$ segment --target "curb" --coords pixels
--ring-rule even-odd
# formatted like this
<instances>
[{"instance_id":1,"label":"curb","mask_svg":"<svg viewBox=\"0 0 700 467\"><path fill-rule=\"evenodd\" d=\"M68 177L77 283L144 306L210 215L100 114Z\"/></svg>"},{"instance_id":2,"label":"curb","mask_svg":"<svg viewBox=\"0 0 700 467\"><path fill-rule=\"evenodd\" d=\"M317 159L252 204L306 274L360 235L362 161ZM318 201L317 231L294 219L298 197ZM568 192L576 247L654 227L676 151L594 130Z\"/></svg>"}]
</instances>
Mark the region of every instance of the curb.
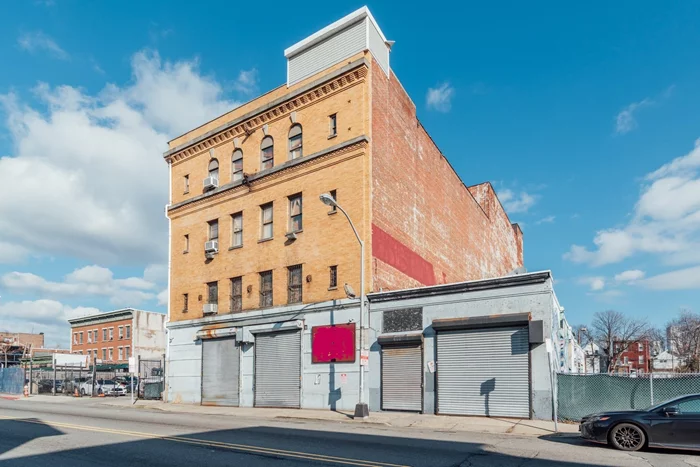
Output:
<instances>
[{"instance_id":1,"label":"curb","mask_svg":"<svg viewBox=\"0 0 700 467\"><path fill-rule=\"evenodd\" d=\"M0 399L9 400L18 400L22 397L19 396L5 395L0 395Z\"/></svg>"}]
</instances>

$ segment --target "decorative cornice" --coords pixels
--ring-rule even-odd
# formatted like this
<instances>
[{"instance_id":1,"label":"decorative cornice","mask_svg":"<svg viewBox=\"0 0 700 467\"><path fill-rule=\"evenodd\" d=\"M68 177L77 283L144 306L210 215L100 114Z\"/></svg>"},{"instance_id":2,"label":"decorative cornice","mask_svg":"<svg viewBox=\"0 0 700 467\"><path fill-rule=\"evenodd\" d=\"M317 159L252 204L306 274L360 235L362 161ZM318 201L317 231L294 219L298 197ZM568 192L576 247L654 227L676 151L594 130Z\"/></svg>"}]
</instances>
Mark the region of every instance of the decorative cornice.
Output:
<instances>
[{"instance_id":1,"label":"decorative cornice","mask_svg":"<svg viewBox=\"0 0 700 467\"><path fill-rule=\"evenodd\" d=\"M183 144L165 152L164 157L167 162L174 163L195 155L245 134L249 134L270 121L284 117L292 112L326 96L337 92L362 80L367 76L369 64L365 58L361 58L345 66L271 102L262 106Z\"/></svg>"},{"instance_id":2,"label":"decorative cornice","mask_svg":"<svg viewBox=\"0 0 700 467\"><path fill-rule=\"evenodd\" d=\"M310 164L312 162L320 162L328 158L352 152L358 149L366 147L369 142L369 137L362 135L307 156L288 161L278 166L249 175L245 184L241 181L231 182L210 191L173 205L168 208L168 214L173 213L183 207L194 207L215 200L219 199L239 188L246 186L251 187L260 183L270 181L282 176L286 172L294 168Z\"/></svg>"}]
</instances>

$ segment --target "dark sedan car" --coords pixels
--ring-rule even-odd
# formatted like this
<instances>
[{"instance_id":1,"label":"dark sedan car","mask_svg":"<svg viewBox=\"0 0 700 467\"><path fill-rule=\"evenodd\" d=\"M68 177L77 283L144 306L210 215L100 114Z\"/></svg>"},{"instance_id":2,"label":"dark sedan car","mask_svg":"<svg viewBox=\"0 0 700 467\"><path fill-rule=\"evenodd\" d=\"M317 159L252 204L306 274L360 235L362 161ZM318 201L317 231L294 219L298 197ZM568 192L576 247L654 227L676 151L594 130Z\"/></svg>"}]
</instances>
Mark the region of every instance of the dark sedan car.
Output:
<instances>
[{"instance_id":1,"label":"dark sedan car","mask_svg":"<svg viewBox=\"0 0 700 467\"><path fill-rule=\"evenodd\" d=\"M602 443L608 443L618 449L628 451L636 451L646 446L668 448L700 450L700 394L679 397L643 410L631 411L607 412L588 415L582 419L579 429L583 438Z\"/></svg>"}]
</instances>

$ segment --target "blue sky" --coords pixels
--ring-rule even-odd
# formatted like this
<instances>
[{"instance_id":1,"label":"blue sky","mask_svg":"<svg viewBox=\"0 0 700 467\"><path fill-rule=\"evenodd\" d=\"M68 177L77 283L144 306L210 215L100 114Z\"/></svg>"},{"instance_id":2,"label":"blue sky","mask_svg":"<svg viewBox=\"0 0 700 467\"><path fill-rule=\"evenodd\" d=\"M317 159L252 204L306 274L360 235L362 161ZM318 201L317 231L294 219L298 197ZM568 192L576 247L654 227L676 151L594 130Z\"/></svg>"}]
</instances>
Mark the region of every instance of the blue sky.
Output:
<instances>
[{"instance_id":1,"label":"blue sky","mask_svg":"<svg viewBox=\"0 0 700 467\"><path fill-rule=\"evenodd\" d=\"M391 58L392 68L416 103L420 119L467 184L493 181L513 221L521 222L525 235L525 257L528 270L552 269L558 295L571 323L589 322L594 312L612 308L662 325L682 308L700 309L700 148L700 85L700 4L693 2L595 2L583 5L560 2L455 2L426 10L424 3L373 2L368 5L388 38L396 41ZM271 2L262 8L256 3L209 2L197 9L188 1L113 2L44 1L4 2L0 11L0 155L0 329L47 331L47 344L67 344L66 317L129 305L165 311L167 228L162 208L167 200L167 169L161 158L167 139L285 81L283 49L363 5L357 2L339 4Z\"/></svg>"}]
</instances>

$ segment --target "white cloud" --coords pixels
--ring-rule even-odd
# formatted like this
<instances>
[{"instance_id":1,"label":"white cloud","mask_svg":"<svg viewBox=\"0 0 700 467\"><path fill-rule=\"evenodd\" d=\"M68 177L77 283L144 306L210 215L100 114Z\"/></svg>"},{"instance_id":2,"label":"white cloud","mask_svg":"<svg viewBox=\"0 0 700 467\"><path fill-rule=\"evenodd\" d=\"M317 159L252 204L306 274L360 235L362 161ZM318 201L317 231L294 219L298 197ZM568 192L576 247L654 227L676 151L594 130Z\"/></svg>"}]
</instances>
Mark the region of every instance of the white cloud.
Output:
<instances>
[{"instance_id":1,"label":"white cloud","mask_svg":"<svg viewBox=\"0 0 700 467\"><path fill-rule=\"evenodd\" d=\"M429 88L426 97L426 104L428 108L441 112L449 112L451 108L451 102L455 94L455 90L449 83L445 82L435 88Z\"/></svg>"},{"instance_id":2,"label":"white cloud","mask_svg":"<svg viewBox=\"0 0 700 467\"><path fill-rule=\"evenodd\" d=\"M537 221L536 220L536 224L550 223L554 223L556 218L554 215L549 215L551 216L547 216Z\"/></svg>"},{"instance_id":3,"label":"white cloud","mask_svg":"<svg viewBox=\"0 0 700 467\"><path fill-rule=\"evenodd\" d=\"M91 296L106 297L114 306L136 306L146 301L156 299L154 290L158 284L139 277L130 277L122 279L114 279L112 271L106 268L94 265L78 269L65 276L65 280L61 282L51 281L35 274L22 272L13 272L7 273L0 277L0 284L7 290L14 293L21 293L38 295L42 297L69 297L82 298ZM148 270L150 277L153 274Z\"/></svg>"},{"instance_id":4,"label":"white cloud","mask_svg":"<svg viewBox=\"0 0 700 467\"><path fill-rule=\"evenodd\" d=\"M640 109L653 104L653 101L648 98L646 98L641 101L632 103L623 109L616 117L616 132L620 134L624 134L629 132L636 128L637 126L635 115Z\"/></svg>"},{"instance_id":5,"label":"white cloud","mask_svg":"<svg viewBox=\"0 0 700 467\"><path fill-rule=\"evenodd\" d=\"M650 277L640 282L641 285L649 289L662 290L672 290L695 289L700 288L700 266L696 266L665 273Z\"/></svg>"},{"instance_id":6,"label":"white cloud","mask_svg":"<svg viewBox=\"0 0 700 467\"><path fill-rule=\"evenodd\" d=\"M145 268L144 273L144 279L151 282L162 283L166 283L168 279L168 268L167 264L150 264Z\"/></svg>"},{"instance_id":7,"label":"white cloud","mask_svg":"<svg viewBox=\"0 0 700 467\"><path fill-rule=\"evenodd\" d=\"M635 282L640 280L644 278L645 274L642 270L627 270L614 276L615 281L620 282Z\"/></svg>"},{"instance_id":8,"label":"white cloud","mask_svg":"<svg viewBox=\"0 0 700 467\"><path fill-rule=\"evenodd\" d=\"M69 54L58 45L52 38L40 31L34 31L36 32L25 33L20 36L17 41L20 48L31 53L42 51L46 51L53 57L62 60L67 60L70 58Z\"/></svg>"},{"instance_id":9,"label":"white cloud","mask_svg":"<svg viewBox=\"0 0 700 467\"><path fill-rule=\"evenodd\" d=\"M257 91L258 87L258 70L255 68L248 70L241 70L236 80L233 84L233 89L238 92L247 95L251 94Z\"/></svg>"},{"instance_id":10,"label":"white cloud","mask_svg":"<svg viewBox=\"0 0 700 467\"><path fill-rule=\"evenodd\" d=\"M169 291L170 290L166 289L162 291L157 295L158 305L162 306L166 306L168 305L169 297Z\"/></svg>"},{"instance_id":11,"label":"white cloud","mask_svg":"<svg viewBox=\"0 0 700 467\"><path fill-rule=\"evenodd\" d=\"M97 95L90 95L79 89L68 86L51 87L45 84L37 86L36 96L46 111L37 109L19 101L15 95L0 95L15 153L0 159L0 199L17 199L17 193L22 193L21 202L0 203L0 261L17 261L22 259L22 250L38 255L61 254L100 263L160 263L166 260L167 247L162 240L167 234L167 224L162 212L168 198L168 172L162 154L169 139L235 107L237 103L223 99L221 86L214 80L201 74L196 62L182 61L173 63L162 60L156 52L143 51L134 55L131 62L133 81L127 86L108 85Z\"/></svg>"},{"instance_id":12,"label":"white cloud","mask_svg":"<svg viewBox=\"0 0 700 467\"><path fill-rule=\"evenodd\" d=\"M66 320L101 312L97 309L88 307L71 307L54 300L41 300L0 303L0 330L16 332L45 332L45 345L52 348L57 344L62 348L69 348L69 326Z\"/></svg>"},{"instance_id":13,"label":"white cloud","mask_svg":"<svg viewBox=\"0 0 700 467\"><path fill-rule=\"evenodd\" d=\"M537 195L532 195L524 191L517 193L509 189L498 190L498 197L507 213L510 214L527 212L537 201L540 197Z\"/></svg>"},{"instance_id":14,"label":"white cloud","mask_svg":"<svg viewBox=\"0 0 700 467\"><path fill-rule=\"evenodd\" d=\"M700 173L700 139L689 153L672 161L646 176L641 192L630 219L625 225L598 231L595 235L593 241L595 248L591 250L581 245L573 245L563 257L574 262L585 263L595 266L617 263L636 254L643 253L657 255L662 263L674 265L690 265L700 263Z\"/></svg>"},{"instance_id":15,"label":"white cloud","mask_svg":"<svg viewBox=\"0 0 700 467\"><path fill-rule=\"evenodd\" d=\"M606 282L604 277L600 276L593 277L584 277L579 279L578 282L581 284L589 286L591 291L599 291L605 288Z\"/></svg>"}]
</instances>

